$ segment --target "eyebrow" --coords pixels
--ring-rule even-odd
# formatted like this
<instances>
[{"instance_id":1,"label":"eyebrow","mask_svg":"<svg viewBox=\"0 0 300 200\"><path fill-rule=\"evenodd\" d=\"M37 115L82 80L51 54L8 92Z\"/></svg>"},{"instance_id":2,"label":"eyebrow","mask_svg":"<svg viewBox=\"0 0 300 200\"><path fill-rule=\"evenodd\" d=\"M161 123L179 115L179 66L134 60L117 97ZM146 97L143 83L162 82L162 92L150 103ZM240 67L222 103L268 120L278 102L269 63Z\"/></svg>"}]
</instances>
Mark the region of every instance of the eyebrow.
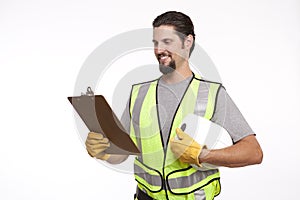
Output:
<instances>
[{"instance_id":1,"label":"eyebrow","mask_svg":"<svg viewBox=\"0 0 300 200\"><path fill-rule=\"evenodd\" d=\"M166 38L162 40L164 42L169 41L173 42L171 41L175 41L174 40L170 38Z\"/></svg>"},{"instance_id":2,"label":"eyebrow","mask_svg":"<svg viewBox=\"0 0 300 200\"><path fill-rule=\"evenodd\" d=\"M163 38L165 39L160 40L164 42L169 41L175 41L173 39L169 38ZM158 42L157 40L152 39L152 41L153 43Z\"/></svg>"}]
</instances>

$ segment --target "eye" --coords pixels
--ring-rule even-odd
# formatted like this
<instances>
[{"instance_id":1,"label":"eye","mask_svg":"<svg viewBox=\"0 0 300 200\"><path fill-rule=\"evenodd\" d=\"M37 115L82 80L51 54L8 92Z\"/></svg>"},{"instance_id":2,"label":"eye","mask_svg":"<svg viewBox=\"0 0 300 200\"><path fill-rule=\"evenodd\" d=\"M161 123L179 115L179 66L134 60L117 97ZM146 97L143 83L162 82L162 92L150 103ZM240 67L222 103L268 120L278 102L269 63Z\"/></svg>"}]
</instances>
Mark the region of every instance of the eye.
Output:
<instances>
[{"instance_id":1,"label":"eye","mask_svg":"<svg viewBox=\"0 0 300 200\"><path fill-rule=\"evenodd\" d=\"M154 47L157 47L158 46L158 42L153 40L152 40Z\"/></svg>"},{"instance_id":2,"label":"eye","mask_svg":"<svg viewBox=\"0 0 300 200\"><path fill-rule=\"evenodd\" d=\"M163 40L164 44L169 45L173 42L172 41L171 39L165 39Z\"/></svg>"}]
</instances>

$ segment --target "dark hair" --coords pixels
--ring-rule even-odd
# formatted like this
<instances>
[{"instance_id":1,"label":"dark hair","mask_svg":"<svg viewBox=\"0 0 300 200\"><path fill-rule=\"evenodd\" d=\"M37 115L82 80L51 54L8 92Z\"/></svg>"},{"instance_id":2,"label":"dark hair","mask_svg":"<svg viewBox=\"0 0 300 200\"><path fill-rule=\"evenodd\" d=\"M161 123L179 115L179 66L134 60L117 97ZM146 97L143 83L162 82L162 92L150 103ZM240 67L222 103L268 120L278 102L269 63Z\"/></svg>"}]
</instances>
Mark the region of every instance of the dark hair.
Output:
<instances>
[{"instance_id":1,"label":"dark hair","mask_svg":"<svg viewBox=\"0 0 300 200\"><path fill-rule=\"evenodd\" d=\"M190 56L195 46L195 38L194 27L192 22L189 16L188 16L183 13L175 11L169 11L160 15L155 18L152 24L153 26L153 28L158 27L162 25L170 25L174 27L175 31L179 32L178 36L181 38L182 42L184 41L185 37L189 35L190 34L192 35L194 40L192 46L190 50Z\"/></svg>"}]
</instances>

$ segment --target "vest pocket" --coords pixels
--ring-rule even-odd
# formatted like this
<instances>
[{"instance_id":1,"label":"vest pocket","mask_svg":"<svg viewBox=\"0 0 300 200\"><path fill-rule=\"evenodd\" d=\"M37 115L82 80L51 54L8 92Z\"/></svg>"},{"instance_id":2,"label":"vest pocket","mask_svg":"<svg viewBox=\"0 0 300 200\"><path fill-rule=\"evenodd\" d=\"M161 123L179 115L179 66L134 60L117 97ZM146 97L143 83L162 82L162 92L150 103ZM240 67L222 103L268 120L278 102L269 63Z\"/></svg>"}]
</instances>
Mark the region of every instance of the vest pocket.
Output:
<instances>
[{"instance_id":1,"label":"vest pocket","mask_svg":"<svg viewBox=\"0 0 300 200\"><path fill-rule=\"evenodd\" d=\"M205 171L199 171L194 168L190 166L190 167L173 171L166 176L166 181L168 188L172 194L189 194L196 191L196 190L200 189L216 180L220 179L219 173L217 169Z\"/></svg>"},{"instance_id":2,"label":"vest pocket","mask_svg":"<svg viewBox=\"0 0 300 200\"><path fill-rule=\"evenodd\" d=\"M161 191L163 187L163 178L161 174L158 170L152 168L146 165L141 162L136 158L134 162L134 170L135 180L140 184L144 186L145 188L154 193L157 192Z\"/></svg>"}]
</instances>

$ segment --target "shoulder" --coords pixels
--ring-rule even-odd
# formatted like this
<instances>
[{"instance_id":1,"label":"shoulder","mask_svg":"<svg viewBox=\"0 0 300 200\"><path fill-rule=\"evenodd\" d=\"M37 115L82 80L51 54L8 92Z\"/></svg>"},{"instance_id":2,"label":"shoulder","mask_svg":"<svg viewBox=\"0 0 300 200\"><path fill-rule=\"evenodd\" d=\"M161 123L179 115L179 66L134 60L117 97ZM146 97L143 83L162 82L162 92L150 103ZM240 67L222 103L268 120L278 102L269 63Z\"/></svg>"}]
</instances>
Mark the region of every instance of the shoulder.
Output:
<instances>
[{"instance_id":1,"label":"shoulder","mask_svg":"<svg viewBox=\"0 0 300 200\"><path fill-rule=\"evenodd\" d=\"M204 83L209 85L213 85L217 87L219 88L217 89L221 89L226 91L226 90L222 83L220 82L212 81L205 78L204 77L194 76L194 80L201 82L199 83Z\"/></svg>"},{"instance_id":2,"label":"shoulder","mask_svg":"<svg viewBox=\"0 0 300 200\"><path fill-rule=\"evenodd\" d=\"M137 83L132 85L132 87L135 87L146 86L156 82L160 79L158 78L156 79L144 82Z\"/></svg>"},{"instance_id":3,"label":"shoulder","mask_svg":"<svg viewBox=\"0 0 300 200\"><path fill-rule=\"evenodd\" d=\"M157 84L157 83L159 79L160 78L144 82L137 83L132 85L131 92L131 97L132 95L136 95L140 92L138 91L147 91L151 85L152 84Z\"/></svg>"}]
</instances>

